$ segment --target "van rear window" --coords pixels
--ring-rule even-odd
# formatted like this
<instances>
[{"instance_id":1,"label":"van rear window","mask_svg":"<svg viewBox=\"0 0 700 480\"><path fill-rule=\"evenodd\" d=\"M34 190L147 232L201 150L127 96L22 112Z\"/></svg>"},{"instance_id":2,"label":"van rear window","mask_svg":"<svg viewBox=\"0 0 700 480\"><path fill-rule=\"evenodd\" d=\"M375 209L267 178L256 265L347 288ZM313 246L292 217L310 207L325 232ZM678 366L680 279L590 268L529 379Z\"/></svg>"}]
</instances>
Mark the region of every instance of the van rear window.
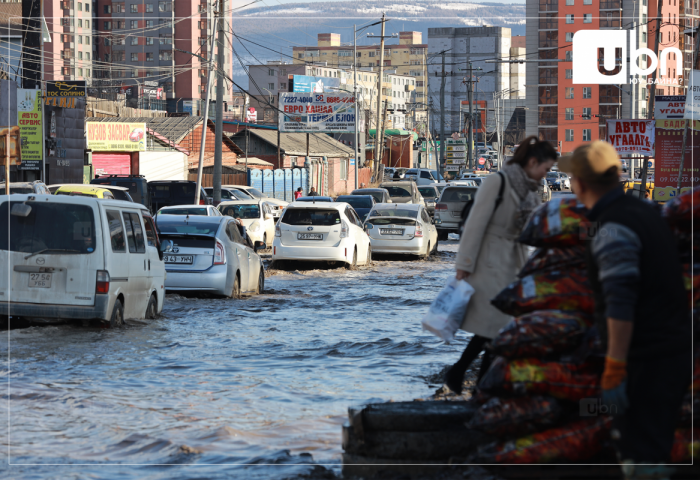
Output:
<instances>
[{"instance_id":1,"label":"van rear window","mask_svg":"<svg viewBox=\"0 0 700 480\"><path fill-rule=\"evenodd\" d=\"M95 233L95 222L92 207L84 205L54 202L26 202L31 209L27 216L15 215L10 213L13 206L17 205L21 206L24 202L12 201L8 207L8 202L0 203L0 250L9 250L15 252L35 253L41 251L48 253L87 254L95 251L96 244ZM10 239L8 244L8 224Z\"/></svg>"},{"instance_id":2,"label":"van rear window","mask_svg":"<svg viewBox=\"0 0 700 480\"><path fill-rule=\"evenodd\" d=\"M295 209L287 209L281 221L283 223L290 225L302 225L325 226L333 226L341 223L341 219L339 211L334 209L305 209L297 208Z\"/></svg>"},{"instance_id":3,"label":"van rear window","mask_svg":"<svg viewBox=\"0 0 700 480\"><path fill-rule=\"evenodd\" d=\"M440 199L441 202L467 202L472 199L477 190L476 188L468 188L470 187L462 188L457 187L453 188L448 188L444 190Z\"/></svg>"}]
</instances>

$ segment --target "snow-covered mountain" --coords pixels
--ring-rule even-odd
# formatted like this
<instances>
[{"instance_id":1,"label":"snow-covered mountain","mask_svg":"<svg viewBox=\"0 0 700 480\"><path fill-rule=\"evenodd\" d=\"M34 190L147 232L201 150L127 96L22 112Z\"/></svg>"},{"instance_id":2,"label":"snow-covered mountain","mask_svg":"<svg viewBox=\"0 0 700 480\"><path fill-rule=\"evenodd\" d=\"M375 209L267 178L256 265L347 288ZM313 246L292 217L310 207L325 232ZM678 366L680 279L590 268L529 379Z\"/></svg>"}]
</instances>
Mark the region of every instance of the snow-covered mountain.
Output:
<instances>
[{"instance_id":1,"label":"snow-covered mountain","mask_svg":"<svg viewBox=\"0 0 700 480\"><path fill-rule=\"evenodd\" d=\"M452 0L390 0L335 2L303 2L272 5L273 1L267 0L262 8L259 3L233 13L232 25L234 33L241 38L233 37L233 45L238 56L234 56L233 74L243 82L243 86L247 85L246 74L238 61L238 57L246 64L278 60L291 60L293 46L316 46L318 33L337 33L341 35L341 43L353 44L353 23L360 27L379 21L383 12L390 20L386 25L386 34L397 34L402 31L420 31L423 35L423 42L427 43L429 28L444 27L462 27L488 25L510 27L513 35L525 35L525 4L481 3ZM358 36L358 45L373 44L377 41L366 37L367 31L379 36L379 25L367 29ZM397 38L388 43L399 43Z\"/></svg>"}]
</instances>

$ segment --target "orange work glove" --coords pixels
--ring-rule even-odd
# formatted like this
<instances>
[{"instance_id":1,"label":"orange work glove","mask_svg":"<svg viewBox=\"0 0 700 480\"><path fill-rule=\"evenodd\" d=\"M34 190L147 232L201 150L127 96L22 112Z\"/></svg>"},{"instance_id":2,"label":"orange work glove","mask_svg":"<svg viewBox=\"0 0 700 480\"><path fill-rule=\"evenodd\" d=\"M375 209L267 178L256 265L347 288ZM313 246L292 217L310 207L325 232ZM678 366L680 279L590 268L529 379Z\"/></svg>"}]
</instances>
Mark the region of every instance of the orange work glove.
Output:
<instances>
[{"instance_id":1,"label":"orange work glove","mask_svg":"<svg viewBox=\"0 0 700 480\"><path fill-rule=\"evenodd\" d=\"M609 390L614 389L621 385L626 378L627 374L626 368L627 366L627 361L616 359L609 356L606 356L604 371L601 380L601 386L603 390Z\"/></svg>"}]
</instances>

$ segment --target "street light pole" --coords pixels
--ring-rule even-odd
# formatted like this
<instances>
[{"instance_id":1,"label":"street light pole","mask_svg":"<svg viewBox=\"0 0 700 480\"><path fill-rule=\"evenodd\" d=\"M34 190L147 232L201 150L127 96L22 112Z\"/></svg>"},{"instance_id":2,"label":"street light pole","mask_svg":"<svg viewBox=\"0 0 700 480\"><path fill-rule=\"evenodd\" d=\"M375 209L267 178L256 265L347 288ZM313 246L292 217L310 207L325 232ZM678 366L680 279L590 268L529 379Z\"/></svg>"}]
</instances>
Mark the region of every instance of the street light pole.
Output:
<instances>
[{"instance_id":1,"label":"street light pole","mask_svg":"<svg viewBox=\"0 0 700 480\"><path fill-rule=\"evenodd\" d=\"M355 118L354 139L354 149L355 167L354 169L355 189L359 188L359 171L358 173L359 165L359 136L358 127L359 105L357 97L357 30L356 23L353 27L354 31L354 50L353 54L354 58L353 60L354 80L353 78L354 90Z\"/></svg>"},{"instance_id":2,"label":"street light pole","mask_svg":"<svg viewBox=\"0 0 700 480\"><path fill-rule=\"evenodd\" d=\"M215 146L215 151L213 175L213 200L215 204L221 203L222 160L223 152L223 105L224 79L222 74L224 63L224 20L222 15L225 10L225 0L219 0L219 8L217 17L218 43L218 60L216 98Z\"/></svg>"}]
</instances>

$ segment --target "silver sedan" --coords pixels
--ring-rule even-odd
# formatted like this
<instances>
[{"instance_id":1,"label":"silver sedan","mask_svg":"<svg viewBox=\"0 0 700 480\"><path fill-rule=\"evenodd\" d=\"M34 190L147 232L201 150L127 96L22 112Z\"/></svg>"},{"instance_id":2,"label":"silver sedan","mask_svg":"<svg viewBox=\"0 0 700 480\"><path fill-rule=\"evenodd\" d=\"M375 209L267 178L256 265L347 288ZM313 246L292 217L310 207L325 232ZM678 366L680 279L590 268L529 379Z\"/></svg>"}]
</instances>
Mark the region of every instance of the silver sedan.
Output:
<instances>
[{"instance_id":1,"label":"silver sedan","mask_svg":"<svg viewBox=\"0 0 700 480\"><path fill-rule=\"evenodd\" d=\"M437 251L438 241L438 233L430 218L425 207L421 204L414 204L384 203L375 205L368 215L364 225L366 230L369 235L373 253L400 254L419 255L426 258Z\"/></svg>"}]
</instances>

